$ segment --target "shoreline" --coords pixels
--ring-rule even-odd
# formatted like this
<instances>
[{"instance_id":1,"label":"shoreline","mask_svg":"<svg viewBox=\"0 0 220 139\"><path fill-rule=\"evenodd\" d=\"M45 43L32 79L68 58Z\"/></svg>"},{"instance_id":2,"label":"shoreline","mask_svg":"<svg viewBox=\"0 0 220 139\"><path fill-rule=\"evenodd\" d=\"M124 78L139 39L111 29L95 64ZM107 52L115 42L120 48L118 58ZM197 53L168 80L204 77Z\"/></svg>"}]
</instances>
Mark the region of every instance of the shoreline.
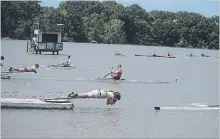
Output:
<instances>
[{"instance_id":1,"label":"shoreline","mask_svg":"<svg viewBox=\"0 0 220 139\"><path fill-rule=\"evenodd\" d=\"M191 49L206 50L212 50L216 51L217 50L219 51L219 49L214 49L203 48L185 47L172 46L154 45L147 45L131 44L110 44L100 43L84 42L65 42L67 41L63 42L64 43L69 43L84 44L99 45L112 45L116 46L120 45L127 46L144 47L152 47L167 48L174 48L187 49ZM10 39L5 39L1 38L1 42L2 40L7 41L13 41L11 40L16 41L31 41L29 40L14 39L8 38Z\"/></svg>"}]
</instances>

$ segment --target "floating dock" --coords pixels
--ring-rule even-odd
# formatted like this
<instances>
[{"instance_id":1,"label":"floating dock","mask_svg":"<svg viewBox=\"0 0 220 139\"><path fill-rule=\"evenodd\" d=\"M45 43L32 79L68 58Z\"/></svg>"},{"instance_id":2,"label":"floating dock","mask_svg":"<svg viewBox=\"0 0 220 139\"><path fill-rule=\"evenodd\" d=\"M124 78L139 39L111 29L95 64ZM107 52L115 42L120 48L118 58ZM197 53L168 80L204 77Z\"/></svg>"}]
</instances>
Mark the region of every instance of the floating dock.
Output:
<instances>
[{"instance_id":1,"label":"floating dock","mask_svg":"<svg viewBox=\"0 0 220 139\"><path fill-rule=\"evenodd\" d=\"M74 108L74 104L68 100L49 99L51 100L43 99L30 99L12 98L1 98L1 108L23 108L40 109L63 109L70 110Z\"/></svg>"},{"instance_id":2,"label":"floating dock","mask_svg":"<svg viewBox=\"0 0 220 139\"><path fill-rule=\"evenodd\" d=\"M5 72L1 72L1 79L10 79L11 77L9 73Z\"/></svg>"}]
</instances>

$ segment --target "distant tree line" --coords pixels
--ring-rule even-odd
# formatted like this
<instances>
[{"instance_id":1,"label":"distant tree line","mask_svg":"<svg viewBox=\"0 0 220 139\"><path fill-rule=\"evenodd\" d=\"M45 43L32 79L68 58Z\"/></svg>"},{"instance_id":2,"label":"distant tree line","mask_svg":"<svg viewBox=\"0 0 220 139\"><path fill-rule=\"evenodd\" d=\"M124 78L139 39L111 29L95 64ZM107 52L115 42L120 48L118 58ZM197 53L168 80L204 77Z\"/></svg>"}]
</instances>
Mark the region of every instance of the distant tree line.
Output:
<instances>
[{"instance_id":1,"label":"distant tree line","mask_svg":"<svg viewBox=\"0 0 220 139\"><path fill-rule=\"evenodd\" d=\"M96 1L65 1L61 2L58 8L48 7L41 6L39 1L1 1L1 33L2 37L7 37L19 39L26 39L33 35L33 30L38 28L38 22L40 29L48 30L57 30L56 25L60 23L64 24L63 33L63 41L86 42L96 41L97 43L118 44L135 44L142 45L165 46L179 47L198 48L219 49L219 16L206 17L197 13L181 11L177 12L161 11L155 10L147 12L143 8L136 4L129 6L124 6L113 1L106 1L102 2Z\"/></svg>"}]
</instances>

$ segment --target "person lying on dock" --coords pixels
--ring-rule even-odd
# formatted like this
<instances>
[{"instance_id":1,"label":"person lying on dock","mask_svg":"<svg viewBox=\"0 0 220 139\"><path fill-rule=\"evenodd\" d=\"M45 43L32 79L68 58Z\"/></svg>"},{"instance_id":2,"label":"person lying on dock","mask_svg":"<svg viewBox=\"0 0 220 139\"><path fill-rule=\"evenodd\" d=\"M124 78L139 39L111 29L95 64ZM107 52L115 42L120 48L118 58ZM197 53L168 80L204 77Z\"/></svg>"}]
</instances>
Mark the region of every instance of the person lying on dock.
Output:
<instances>
[{"instance_id":1,"label":"person lying on dock","mask_svg":"<svg viewBox=\"0 0 220 139\"><path fill-rule=\"evenodd\" d=\"M107 99L106 103L107 105L111 104L112 105L116 103L117 101L121 99L121 94L119 92L109 89L103 89L101 90L97 89L90 92L84 93L75 93L73 92L68 95L68 97L75 98L92 98Z\"/></svg>"},{"instance_id":2,"label":"person lying on dock","mask_svg":"<svg viewBox=\"0 0 220 139\"><path fill-rule=\"evenodd\" d=\"M39 64L33 64L33 65L28 67L22 68L14 68L10 67L9 71L12 72L32 72L37 73L37 71L36 71L39 66Z\"/></svg>"},{"instance_id":3,"label":"person lying on dock","mask_svg":"<svg viewBox=\"0 0 220 139\"><path fill-rule=\"evenodd\" d=\"M117 67L117 70L116 71L112 70L111 73L111 77L108 77L108 79L120 80L120 79L122 75L122 69L120 63Z\"/></svg>"}]
</instances>

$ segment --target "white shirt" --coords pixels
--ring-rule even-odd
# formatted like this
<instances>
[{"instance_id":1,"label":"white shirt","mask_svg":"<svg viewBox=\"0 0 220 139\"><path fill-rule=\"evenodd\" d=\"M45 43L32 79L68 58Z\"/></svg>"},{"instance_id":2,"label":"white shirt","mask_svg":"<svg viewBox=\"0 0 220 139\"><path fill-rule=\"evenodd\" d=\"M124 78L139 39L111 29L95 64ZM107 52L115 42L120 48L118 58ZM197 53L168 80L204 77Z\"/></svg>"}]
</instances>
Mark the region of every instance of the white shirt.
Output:
<instances>
[{"instance_id":1,"label":"white shirt","mask_svg":"<svg viewBox=\"0 0 220 139\"><path fill-rule=\"evenodd\" d=\"M72 60L68 59L67 64L71 65L69 64L71 64L71 61Z\"/></svg>"},{"instance_id":2,"label":"white shirt","mask_svg":"<svg viewBox=\"0 0 220 139\"><path fill-rule=\"evenodd\" d=\"M33 36L32 41L36 42L38 40L36 39L38 38L34 37Z\"/></svg>"},{"instance_id":3,"label":"white shirt","mask_svg":"<svg viewBox=\"0 0 220 139\"><path fill-rule=\"evenodd\" d=\"M35 37L33 37L32 40L34 44L37 44L37 38Z\"/></svg>"}]
</instances>

